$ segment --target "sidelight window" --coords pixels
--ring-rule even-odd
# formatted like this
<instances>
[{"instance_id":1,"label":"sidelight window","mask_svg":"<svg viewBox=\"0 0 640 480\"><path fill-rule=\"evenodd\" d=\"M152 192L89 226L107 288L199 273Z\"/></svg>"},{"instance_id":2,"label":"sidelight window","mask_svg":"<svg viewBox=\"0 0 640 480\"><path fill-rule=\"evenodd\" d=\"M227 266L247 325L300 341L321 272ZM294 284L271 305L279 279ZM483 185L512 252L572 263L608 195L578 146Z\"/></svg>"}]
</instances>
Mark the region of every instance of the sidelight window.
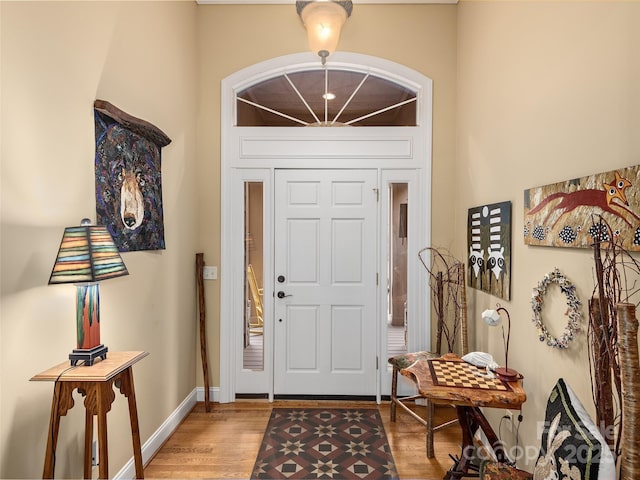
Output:
<instances>
[{"instance_id":1,"label":"sidelight window","mask_svg":"<svg viewBox=\"0 0 640 480\"><path fill-rule=\"evenodd\" d=\"M256 370L260 371L264 369L264 311L263 300L264 296L263 285L264 260L263 255L263 182L245 182L244 209L245 295L245 314L243 320L244 333L243 340L243 368L249 370Z\"/></svg>"},{"instance_id":2,"label":"sidelight window","mask_svg":"<svg viewBox=\"0 0 640 480\"><path fill-rule=\"evenodd\" d=\"M408 255L407 248L408 226L408 183L390 183L389 188L389 202L390 208L389 215L388 248L388 276L389 282L387 290L388 295L387 350L388 355L392 356L407 353L407 316Z\"/></svg>"}]
</instances>

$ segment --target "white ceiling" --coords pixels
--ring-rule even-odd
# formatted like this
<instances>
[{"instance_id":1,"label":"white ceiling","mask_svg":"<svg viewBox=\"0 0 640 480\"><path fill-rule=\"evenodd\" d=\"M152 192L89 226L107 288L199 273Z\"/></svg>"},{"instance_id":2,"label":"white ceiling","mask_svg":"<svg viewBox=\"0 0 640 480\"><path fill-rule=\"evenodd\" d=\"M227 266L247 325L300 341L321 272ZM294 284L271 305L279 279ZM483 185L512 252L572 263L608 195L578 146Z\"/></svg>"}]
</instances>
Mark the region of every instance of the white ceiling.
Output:
<instances>
[{"instance_id":1,"label":"white ceiling","mask_svg":"<svg viewBox=\"0 0 640 480\"><path fill-rule=\"evenodd\" d=\"M354 4L412 4L457 4L459 0L355 0ZM254 4L295 4L295 0L195 0L199 4L247 4L245 5Z\"/></svg>"}]
</instances>

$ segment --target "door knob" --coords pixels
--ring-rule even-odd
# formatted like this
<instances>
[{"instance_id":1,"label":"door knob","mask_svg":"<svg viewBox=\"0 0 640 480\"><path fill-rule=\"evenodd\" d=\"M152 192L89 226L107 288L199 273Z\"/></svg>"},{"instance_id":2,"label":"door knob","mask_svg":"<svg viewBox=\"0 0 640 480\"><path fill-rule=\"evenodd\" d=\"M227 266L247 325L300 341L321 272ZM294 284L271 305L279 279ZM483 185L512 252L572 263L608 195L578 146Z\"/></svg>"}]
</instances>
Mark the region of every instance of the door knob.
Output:
<instances>
[{"instance_id":1,"label":"door knob","mask_svg":"<svg viewBox=\"0 0 640 480\"><path fill-rule=\"evenodd\" d=\"M277 293L277 297L281 299L285 297L288 297L292 295L288 295L283 291L278 291Z\"/></svg>"}]
</instances>

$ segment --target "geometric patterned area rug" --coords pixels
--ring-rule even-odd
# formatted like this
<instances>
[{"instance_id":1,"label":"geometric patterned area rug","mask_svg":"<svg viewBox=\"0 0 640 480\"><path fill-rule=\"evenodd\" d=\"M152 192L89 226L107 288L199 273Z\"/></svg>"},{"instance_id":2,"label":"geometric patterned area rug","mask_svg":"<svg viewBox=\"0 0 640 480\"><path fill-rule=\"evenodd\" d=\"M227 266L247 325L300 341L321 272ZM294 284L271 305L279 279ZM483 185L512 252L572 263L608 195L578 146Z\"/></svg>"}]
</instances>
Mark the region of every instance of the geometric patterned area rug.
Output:
<instances>
[{"instance_id":1,"label":"geometric patterned area rug","mask_svg":"<svg viewBox=\"0 0 640 480\"><path fill-rule=\"evenodd\" d=\"M293 409L287 408L273 408L251 477L253 479L345 479L376 480L397 479L398 476L381 418L377 409L356 409L312 408Z\"/></svg>"}]
</instances>

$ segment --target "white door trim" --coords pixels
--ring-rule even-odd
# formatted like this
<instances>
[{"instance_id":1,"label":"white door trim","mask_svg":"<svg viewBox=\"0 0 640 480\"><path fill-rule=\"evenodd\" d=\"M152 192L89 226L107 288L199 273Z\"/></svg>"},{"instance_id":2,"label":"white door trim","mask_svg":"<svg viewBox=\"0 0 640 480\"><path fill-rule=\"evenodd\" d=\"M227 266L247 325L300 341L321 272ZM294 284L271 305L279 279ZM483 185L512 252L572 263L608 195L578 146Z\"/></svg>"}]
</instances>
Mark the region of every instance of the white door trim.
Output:
<instances>
[{"instance_id":1,"label":"white door trim","mask_svg":"<svg viewBox=\"0 0 640 480\"><path fill-rule=\"evenodd\" d=\"M416 250L430 244L430 202L432 127L432 80L417 72L401 65L379 58L353 53L339 52L332 56L332 65L356 71L368 71L418 91L418 127L289 128L271 127L235 127L235 92L247 86L280 73L317 67L317 59L310 53L295 54L276 58L245 68L222 80L221 101L221 203L220 312L220 403L234 402L236 393L236 376L241 364L240 342L235 342L237 328L243 315L243 297L244 265L242 258L242 243L237 236L237 223L244 202L237 203L237 179L242 177L241 170L246 169L245 173L260 171L271 180L274 168L370 168L398 170L414 170L417 177L416 204L422 211L419 216L417 211L410 228L410 246ZM410 314L412 321L418 324L410 347L424 349L429 345L428 311L424 306L426 302L421 277L415 270L409 277L409 294L414 294L416 303L415 312ZM265 257L265 299L272 293L273 261L267 265ZM273 378L272 366L265 346L265 376ZM385 370L386 358L380 358L378 386L381 387L380 377ZM273 213L265 208L265 225L271 225ZM272 316L272 310L265 304L265 321ZM273 386L271 382L268 393L273 400ZM272 193L265 190L265 198L273 198Z\"/></svg>"},{"instance_id":2,"label":"white door trim","mask_svg":"<svg viewBox=\"0 0 640 480\"><path fill-rule=\"evenodd\" d=\"M407 240L407 252L409 252L407 264L407 282L408 352L425 350L430 344L430 308L425 300L428 289L425 273L418 260L417 253L424 244L430 244L430 233L431 213L419 189L425 182L420 170L405 170L383 169L380 174L380 233L379 264L383 266L380 270L380 285L384 286L390 284L389 271L384 267L388 264L389 238L384 233L390 231L389 221L390 217L389 191L391 183L406 183L408 187L408 216L409 234ZM381 356L380 395L388 395L391 390L391 367L387 361L388 356L386 337L380 327L378 350ZM412 387L409 381L399 378L399 388L403 394L408 394ZM424 235L424 243L420 240L421 236L411 232L413 225L427 226ZM379 295L379 311L388 312L387 295ZM426 184L430 186L430 179Z\"/></svg>"},{"instance_id":3,"label":"white door trim","mask_svg":"<svg viewBox=\"0 0 640 480\"><path fill-rule=\"evenodd\" d=\"M271 249L272 227L272 181L273 169L233 169L229 181L235 188L231 189L231 203L238 212L231 218L230 233L231 238L244 238L244 217L242 208L245 202L244 193L244 182L261 182L263 186L263 232L264 238L262 255L264 266L264 272L270 272L273 259L273 249ZM272 383L265 372L272 372L272 357L264 354L262 371L245 370L240 378L233 374L234 392L245 392L252 387L262 393L272 394ZM231 291L244 293L245 281L244 258L239 254L241 249L232 249L234 258L228 265L234 265L234 271L228 281L233 283ZM273 297L269 295L263 295L263 345L271 345L273 341ZM242 321L238 320L229 324L232 339L242 338L244 334ZM238 369L242 369L243 363L243 352L242 348L230 349L233 356L233 363ZM264 292L271 292L273 288L273 276L264 274L260 281ZM221 343L221 347L233 343L229 340ZM244 311L240 308L240 315L244 316Z\"/></svg>"}]
</instances>

